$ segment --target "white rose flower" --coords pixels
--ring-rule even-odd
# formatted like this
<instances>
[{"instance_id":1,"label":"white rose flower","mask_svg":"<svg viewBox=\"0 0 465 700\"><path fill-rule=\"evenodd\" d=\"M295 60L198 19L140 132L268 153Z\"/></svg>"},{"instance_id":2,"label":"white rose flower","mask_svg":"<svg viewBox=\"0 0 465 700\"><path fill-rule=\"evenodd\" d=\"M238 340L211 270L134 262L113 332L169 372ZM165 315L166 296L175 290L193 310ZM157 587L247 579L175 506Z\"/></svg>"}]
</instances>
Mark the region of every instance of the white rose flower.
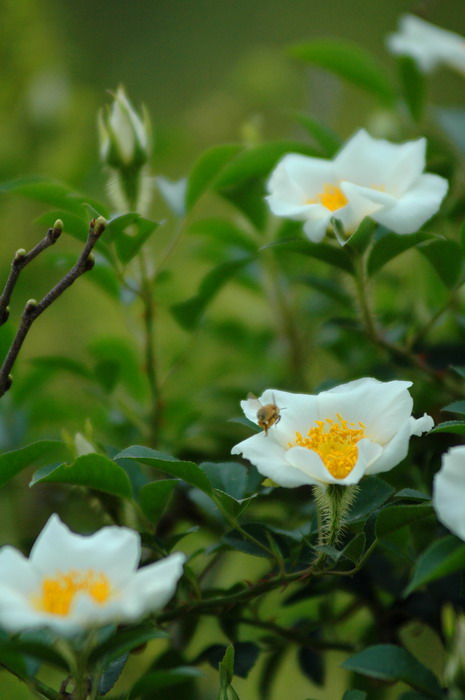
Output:
<instances>
[{"instance_id":1,"label":"white rose flower","mask_svg":"<svg viewBox=\"0 0 465 700\"><path fill-rule=\"evenodd\" d=\"M465 74L465 38L455 33L436 26L415 15L407 14L401 17L398 31L387 36L387 46L392 53L409 56L415 60L419 68L425 73L430 72L442 63Z\"/></svg>"},{"instance_id":2,"label":"white rose flower","mask_svg":"<svg viewBox=\"0 0 465 700\"><path fill-rule=\"evenodd\" d=\"M92 535L84 536L72 532L62 523L57 515L52 515L32 547L29 559L13 547L5 546L0 549L0 626L13 633L32 628L46 627L65 637L72 636L86 629L113 623L134 621L164 606L173 595L178 581L182 574L185 557L183 553L175 553L160 561L137 570L141 550L139 534L129 528L112 526L103 528Z\"/></svg>"},{"instance_id":3,"label":"white rose flower","mask_svg":"<svg viewBox=\"0 0 465 700\"><path fill-rule=\"evenodd\" d=\"M465 510L464 506L465 498L465 446L457 446L449 449L447 453L443 454L441 469L435 476L433 484L433 506L440 522L444 525L453 533L465 541Z\"/></svg>"},{"instance_id":4,"label":"white rose flower","mask_svg":"<svg viewBox=\"0 0 465 700\"><path fill-rule=\"evenodd\" d=\"M251 399L240 402L246 417L257 424L257 406L275 404L279 411L278 419L264 431L244 440L232 449L232 454L241 454L258 468L259 472L281 486L294 487L309 484L325 488L330 484L349 486L358 483L364 475L371 475L390 470L407 455L409 440L412 435L420 435L433 427L433 419L426 414L417 420L412 417L413 401L408 391L412 383L407 381L382 382L372 378L364 378L341 385L317 395L295 394L277 390L266 390L259 400Z\"/></svg>"},{"instance_id":5,"label":"white rose flower","mask_svg":"<svg viewBox=\"0 0 465 700\"><path fill-rule=\"evenodd\" d=\"M372 137L362 128L346 144L332 161L298 154L287 154L280 160L269 179L267 200L271 210L275 215L305 222L303 227L304 232L311 241L318 242L322 240L333 218L337 220L342 227L346 236L350 236L367 216L398 234L414 233L437 211L448 189L447 180L435 174L424 173L426 142L424 138L402 144L396 144Z\"/></svg>"}]
</instances>

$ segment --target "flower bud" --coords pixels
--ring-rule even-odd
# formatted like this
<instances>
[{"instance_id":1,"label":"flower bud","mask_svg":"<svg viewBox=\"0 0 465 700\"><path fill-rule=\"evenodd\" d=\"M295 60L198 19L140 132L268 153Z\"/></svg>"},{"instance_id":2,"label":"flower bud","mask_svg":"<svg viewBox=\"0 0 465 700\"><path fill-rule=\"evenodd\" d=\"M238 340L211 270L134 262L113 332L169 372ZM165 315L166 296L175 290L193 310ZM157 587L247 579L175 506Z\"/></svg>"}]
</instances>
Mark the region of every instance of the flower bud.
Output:
<instances>
[{"instance_id":1,"label":"flower bud","mask_svg":"<svg viewBox=\"0 0 465 700\"><path fill-rule=\"evenodd\" d=\"M127 170L138 169L148 161L151 149L151 133L150 122L147 111L142 106L142 118L134 109L127 97L123 87L119 86L115 94L112 105L101 111L98 116L98 125L100 145L100 157L105 164L116 170Z\"/></svg>"}]
</instances>

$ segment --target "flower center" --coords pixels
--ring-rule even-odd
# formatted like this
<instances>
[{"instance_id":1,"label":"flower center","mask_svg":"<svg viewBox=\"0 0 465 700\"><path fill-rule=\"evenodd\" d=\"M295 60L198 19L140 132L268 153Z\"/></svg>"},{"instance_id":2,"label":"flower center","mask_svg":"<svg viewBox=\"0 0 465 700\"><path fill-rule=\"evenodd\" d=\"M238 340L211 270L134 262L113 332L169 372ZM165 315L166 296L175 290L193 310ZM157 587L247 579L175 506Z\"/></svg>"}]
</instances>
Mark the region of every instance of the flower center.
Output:
<instances>
[{"instance_id":1,"label":"flower center","mask_svg":"<svg viewBox=\"0 0 465 700\"><path fill-rule=\"evenodd\" d=\"M335 211L341 208L347 204L348 200L344 194L338 186L327 183L324 186L323 191L315 195L313 199L309 199L307 203L321 203L326 208L331 211Z\"/></svg>"},{"instance_id":2,"label":"flower center","mask_svg":"<svg viewBox=\"0 0 465 700\"><path fill-rule=\"evenodd\" d=\"M72 570L66 573L59 572L55 577L43 579L41 593L33 601L34 606L41 611L62 616L68 615L77 593L86 593L95 603L102 604L106 602L110 595L110 584L106 575L100 572L96 574L90 569L86 571L78 571Z\"/></svg>"},{"instance_id":3,"label":"flower center","mask_svg":"<svg viewBox=\"0 0 465 700\"><path fill-rule=\"evenodd\" d=\"M337 413L338 422L328 418L324 421L315 421L316 427L311 427L308 432L307 437L303 438L300 433L296 431L296 445L310 449L319 454L326 467L333 477L337 479L343 479L351 472L356 463L358 455L357 442L365 437L365 427L360 421L358 424L348 423ZM289 443L290 447L295 446Z\"/></svg>"}]
</instances>

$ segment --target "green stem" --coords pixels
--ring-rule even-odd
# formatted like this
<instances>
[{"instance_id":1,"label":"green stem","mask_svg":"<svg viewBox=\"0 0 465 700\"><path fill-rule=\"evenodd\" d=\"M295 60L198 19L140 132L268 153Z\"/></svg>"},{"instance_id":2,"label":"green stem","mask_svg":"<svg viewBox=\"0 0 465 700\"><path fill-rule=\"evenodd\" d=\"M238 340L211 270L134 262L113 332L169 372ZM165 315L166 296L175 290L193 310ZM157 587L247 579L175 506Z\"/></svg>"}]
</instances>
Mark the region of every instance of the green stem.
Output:
<instances>
[{"instance_id":1,"label":"green stem","mask_svg":"<svg viewBox=\"0 0 465 700\"><path fill-rule=\"evenodd\" d=\"M321 526L319 536L319 545L336 546L344 528L345 517L351 506L358 490L358 485L345 486L337 484L329 484L325 489L318 487L314 487L314 493L318 512L319 510Z\"/></svg>"},{"instance_id":2,"label":"green stem","mask_svg":"<svg viewBox=\"0 0 465 700\"><path fill-rule=\"evenodd\" d=\"M355 257L356 275L355 279L357 288L358 298L361 314L368 336L374 343L379 344L379 336L375 324L373 313L370 305L368 291L368 276L367 276L365 260L364 256L355 251Z\"/></svg>"}]
</instances>

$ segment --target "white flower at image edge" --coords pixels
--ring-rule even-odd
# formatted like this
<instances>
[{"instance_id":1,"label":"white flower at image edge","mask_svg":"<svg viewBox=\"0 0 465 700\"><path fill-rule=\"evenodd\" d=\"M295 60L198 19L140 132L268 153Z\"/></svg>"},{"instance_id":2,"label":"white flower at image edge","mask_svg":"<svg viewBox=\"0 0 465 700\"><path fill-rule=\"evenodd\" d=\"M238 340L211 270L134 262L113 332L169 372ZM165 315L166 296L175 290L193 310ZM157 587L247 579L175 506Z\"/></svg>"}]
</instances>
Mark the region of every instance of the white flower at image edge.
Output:
<instances>
[{"instance_id":1,"label":"white flower at image edge","mask_svg":"<svg viewBox=\"0 0 465 700\"><path fill-rule=\"evenodd\" d=\"M350 236L367 216L396 233L405 234L416 232L423 224L437 212L448 188L447 180L435 174L424 173L425 163L426 142L424 138L400 144L394 144L385 140L372 138L365 130L361 129L349 140L333 160L312 157L291 153L286 155L280 160L269 179L267 200L271 210L276 216L285 217L304 222L303 231L311 241L318 242L322 240L333 218L338 221L346 236Z\"/></svg>"},{"instance_id":2,"label":"white flower at image edge","mask_svg":"<svg viewBox=\"0 0 465 700\"><path fill-rule=\"evenodd\" d=\"M232 449L232 454L241 454L254 465L262 475L285 487L296 487L307 484L318 485L324 489L329 484L353 485L358 483L363 476L388 471L398 464L407 455L410 436L428 432L434 425L432 418L425 413L419 420L412 417L413 401L408 391L412 383L407 381L392 381L384 383L373 378L364 378L341 385L317 395L296 394L277 390L266 390L259 400L262 405L275 404L280 412L280 418L268 430L268 435L263 431L241 442ZM249 399L240 403L248 420L257 423L257 400Z\"/></svg>"},{"instance_id":3,"label":"white flower at image edge","mask_svg":"<svg viewBox=\"0 0 465 700\"><path fill-rule=\"evenodd\" d=\"M45 626L62 636L71 636L86 629L113 623L136 621L151 612L163 607L174 594L177 583L183 572L184 554L175 553L160 561L137 570L141 550L139 534L129 528L112 526L106 527L91 535L85 536L73 533L62 523L57 515L52 515L41 532L32 548L29 559L13 547L5 546L0 549L0 627L12 632Z\"/></svg>"},{"instance_id":4,"label":"white flower at image edge","mask_svg":"<svg viewBox=\"0 0 465 700\"><path fill-rule=\"evenodd\" d=\"M447 453L443 454L441 469L435 476L433 484L433 506L440 522L444 525L453 533L465 541L465 446L457 446L449 449Z\"/></svg>"},{"instance_id":5,"label":"white flower at image edge","mask_svg":"<svg viewBox=\"0 0 465 700\"><path fill-rule=\"evenodd\" d=\"M395 54L409 56L415 60L419 68L425 73L430 72L442 64L447 65L465 74L465 38L455 33L436 26L415 15L407 14L400 18L398 31L387 36L386 42L390 51Z\"/></svg>"}]
</instances>

